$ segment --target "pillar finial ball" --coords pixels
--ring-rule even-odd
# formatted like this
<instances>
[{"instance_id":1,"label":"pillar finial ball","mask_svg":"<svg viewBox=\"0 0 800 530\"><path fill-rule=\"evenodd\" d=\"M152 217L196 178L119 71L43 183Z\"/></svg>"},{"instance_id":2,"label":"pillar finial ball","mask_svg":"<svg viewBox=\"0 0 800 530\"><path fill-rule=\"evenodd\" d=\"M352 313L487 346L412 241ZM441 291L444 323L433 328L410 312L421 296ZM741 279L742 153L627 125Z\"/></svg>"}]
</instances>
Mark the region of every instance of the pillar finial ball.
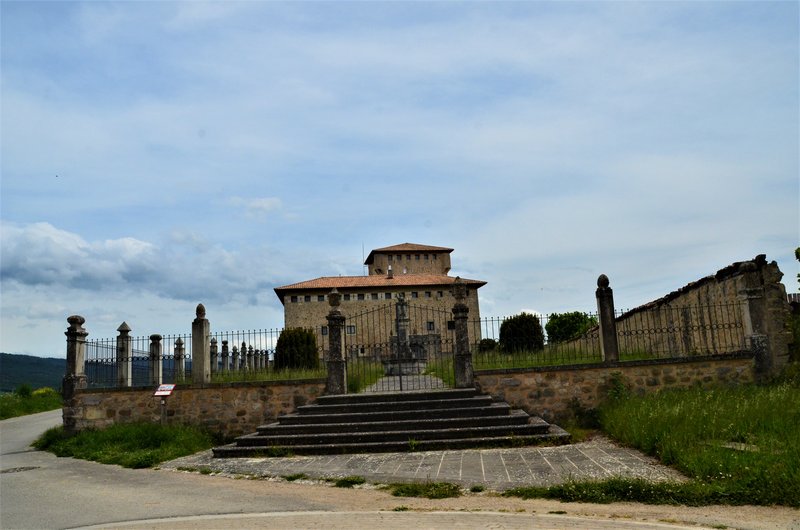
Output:
<instances>
[{"instance_id":1,"label":"pillar finial ball","mask_svg":"<svg viewBox=\"0 0 800 530\"><path fill-rule=\"evenodd\" d=\"M602 274L598 277L597 284L599 288L608 288L610 284L609 278L604 274Z\"/></svg>"},{"instance_id":2,"label":"pillar finial ball","mask_svg":"<svg viewBox=\"0 0 800 530\"><path fill-rule=\"evenodd\" d=\"M203 304L200 302L197 306L196 311L196 317L199 319L204 319L206 316L206 310Z\"/></svg>"}]
</instances>

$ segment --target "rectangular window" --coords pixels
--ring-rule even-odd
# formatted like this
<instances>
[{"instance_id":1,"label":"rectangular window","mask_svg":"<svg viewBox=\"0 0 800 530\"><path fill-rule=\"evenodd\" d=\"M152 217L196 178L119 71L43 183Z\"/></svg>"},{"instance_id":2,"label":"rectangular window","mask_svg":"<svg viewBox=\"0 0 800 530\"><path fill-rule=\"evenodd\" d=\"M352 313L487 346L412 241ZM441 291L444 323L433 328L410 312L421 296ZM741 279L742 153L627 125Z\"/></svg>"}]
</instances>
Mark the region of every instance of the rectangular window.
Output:
<instances>
[{"instance_id":1,"label":"rectangular window","mask_svg":"<svg viewBox=\"0 0 800 530\"><path fill-rule=\"evenodd\" d=\"M444 295L443 291L439 290L441 291L437 291L437 296L440 298L442 298Z\"/></svg>"},{"instance_id":2,"label":"rectangular window","mask_svg":"<svg viewBox=\"0 0 800 530\"><path fill-rule=\"evenodd\" d=\"M425 291L425 298L431 298L432 296L432 292L430 291Z\"/></svg>"},{"instance_id":3,"label":"rectangular window","mask_svg":"<svg viewBox=\"0 0 800 530\"><path fill-rule=\"evenodd\" d=\"M317 301L320 302L324 302L325 300L325 295L318 295L317 297Z\"/></svg>"},{"instance_id":4,"label":"rectangular window","mask_svg":"<svg viewBox=\"0 0 800 530\"><path fill-rule=\"evenodd\" d=\"M309 302L311 301L311 296L309 295L305 295L304 298L304 302L308 303Z\"/></svg>"},{"instance_id":5,"label":"rectangular window","mask_svg":"<svg viewBox=\"0 0 800 530\"><path fill-rule=\"evenodd\" d=\"M435 329L435 325L433 321L428 321L427 324L427 330L430 331L434 331Z\"/></svg>"},{"instance_id":6,"label":"rectangular window","mask_svg":"<svg viewBox=\"0 0 800 530\"><path fill-rule=\"evenodd\" d=\"M343 298L345 301L349 301L350 299L350 294L345 294L344 293Z\"/></svg>"},{"instance_id":7,"label":"rectangular window","mask_svg":"<svg viewBox=\"0 0 800 530\"><path fill-rule=\"evenodd\" d=\"M428 254L424 254L424 260L429 260L429 256Z\"/></svg>"},{"instance_id":8,"label":"rectangular window","mask_svg":"<svg viewBox=\"0 0 800 530\"><path fill-rule=\"evenodd\" d=\"M385 299L387 300L391 300L392 296L392 293L390 292L386 292L384 295Z\"/></svg>"},{"instance_id":9,"label":"rectangular window","mask_svg":"<svg viewBox=\"0 0 800 530\"><path fill-rule=\"evenodd\" d=\"M293 294L290 299L292 303L297 303L298 301L298 296L294 295Z\"/></svg>"},{"instance_id":10,"label":"rectangular window","mask_svg":"<svg viewBox=\"0 0 800 530\"><path fill-rule=\"evenodd\" d=\"M322 326L321 331L321 335L324 336L328 335L328 326Z\"/></svg>"},{"instance_id":11,"label":"rectangular window","mask_svg":"<svg viewBox=\"0 0 800 530\"><path fill-rule=\"evenodd\" d=\"M418 292L411 292L411 298L416 298L414 299L418 298Z\"/></svg>"},{"instance_id":12,"label":"rectangular window","mask_svg":"<svg viewBox=\"0 0 800 530\"><path fill-rule=\"evenodd\" d=\"M360 292L357 296L357 299L360 300L364 300L365 298L365 294L361 293Z\"/></svg>"},{"instance_id":13,"label":"rectangular window","mask_svg":"<svg viewBox=\"0 0 800 530\"><path fill-rule=\"evenodd\" d=\"M449 321L448 320L447 325L448 330L454 330L455 328L455 322L453 321Z\"/></svg>"},{"instance_id":14,"label":"rectangular window","mask_svg":"<svg viewBox=\"0 0 800 530\"><path fill-rule=\"evenodd\" d=\"M346 333L350 335L352 335L356 333L356 326L354 325L347 325L346 328Z\"/></svg>"},{"instance_id":15,"label":"rectangular window","mask_svg":"<svg viewBox=\"0 0 800 530\"><path fill-rule=\"evenodd\" d=\"M437 254L433 254L432 257L433 260L437 260Z\"/></svg>"},{"instance_id":16,"label":"rectangular window","mask_svg":"<svg viewBox=\"0 0 800 530\"><path fill-rule=\"evenodd\" d=\"M418 261L420 260L420 255L418 254L416 255L415 256L415 260Z\"/></svg>"},{"instance_id":17,"label":"rectangular window","mask_svg":"<svg viewBox=\"0 0 800 530\"><path fill-rule=\"evenodd\" d=\"M409 261L411 261L411 255L409 254L406 255L406 260Z\"/></svg>"},{"instance_id":18,"label":"rectangular window","mask_svg":"<svg viewBox=\"0 0 800 530\"><path fill-rule=\"evenodd\" d=\"M374 300L378 300L379 298L379 297L378 293L371 293L371 299Z\"/></svg>"},{"instance_id":19,"label":"rectangular window","mask_svg":"<svg viewBox=\"0 0 800 530\"><path fill-rule=\"evenodd\" d=\"M392 263L393 259L393 256L392 255L388 255L387 258L389 263Z\"/></svg>"}]
</instances>

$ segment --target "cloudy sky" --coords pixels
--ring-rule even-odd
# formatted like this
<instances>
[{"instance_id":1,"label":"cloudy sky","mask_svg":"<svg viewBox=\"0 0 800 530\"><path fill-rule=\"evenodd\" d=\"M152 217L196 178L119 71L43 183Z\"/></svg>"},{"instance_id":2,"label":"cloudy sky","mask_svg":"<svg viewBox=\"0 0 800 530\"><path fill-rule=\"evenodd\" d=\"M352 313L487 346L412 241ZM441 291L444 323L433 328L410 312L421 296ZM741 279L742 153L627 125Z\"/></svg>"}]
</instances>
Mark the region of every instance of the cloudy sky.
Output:
<instances>
[{"instance_id":1,"label":"cloudy sky","mask_svg":"<svg viewBox=\"0 0 800 530\"><path fill-rule=\"evenodd\" d=\"M800 243L798 204L798 2L385 2L2 2L1 352L64 357L66 316L81 313L92 338L111 337L124 319L138 335L188 332L197 302L204 302L214 331L282 327L283 311L273 287L326 275L362 275L362 251L407 242L453 247L453 274L489 282L480 292L483 316L593 309L597 275L608 274L619 307L635 307L727 265L763 253L780 264L788 291L798 291L793 249Z\"/></svg>"}]
</instances>

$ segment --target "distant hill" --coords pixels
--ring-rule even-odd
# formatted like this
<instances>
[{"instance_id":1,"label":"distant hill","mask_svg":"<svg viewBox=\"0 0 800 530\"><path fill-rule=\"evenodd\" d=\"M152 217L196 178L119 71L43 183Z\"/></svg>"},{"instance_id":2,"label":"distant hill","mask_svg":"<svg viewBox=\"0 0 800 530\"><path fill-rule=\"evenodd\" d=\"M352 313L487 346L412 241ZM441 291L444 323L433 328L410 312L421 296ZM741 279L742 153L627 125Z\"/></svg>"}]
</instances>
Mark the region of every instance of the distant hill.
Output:
<instances>
[{"instance_id":1,"label":"distant hill","mask_svg":"<svg viewBox=\"0 0 800 530\"><path fill-rule=\"evenodd\" d=\"M66 367L66 359L46 358L24 355L0 353L0 392L9 392L23 384L28 384L34 389L47 386L59 390Z\"/></svg>"}]
</instances>

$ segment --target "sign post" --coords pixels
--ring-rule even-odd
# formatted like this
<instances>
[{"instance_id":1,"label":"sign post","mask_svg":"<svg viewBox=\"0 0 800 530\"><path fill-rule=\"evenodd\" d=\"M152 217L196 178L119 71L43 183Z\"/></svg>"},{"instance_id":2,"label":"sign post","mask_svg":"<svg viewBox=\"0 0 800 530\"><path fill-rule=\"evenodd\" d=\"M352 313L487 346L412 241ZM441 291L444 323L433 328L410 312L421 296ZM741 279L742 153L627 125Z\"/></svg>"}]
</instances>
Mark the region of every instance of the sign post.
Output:
<instances>
[{"instance_id":1,"label":"sign post","mask_svg":"<svg viewBox=\"0 0 800 530\"><path fill-rule=\"evenodd\" d=\"M161 424L166 425L167 414L166 413L166 398L171 395L176 385L174 384L160 384L154 393L154 397L160 397L161 411Z\"/></svg>"}]
</instances>

